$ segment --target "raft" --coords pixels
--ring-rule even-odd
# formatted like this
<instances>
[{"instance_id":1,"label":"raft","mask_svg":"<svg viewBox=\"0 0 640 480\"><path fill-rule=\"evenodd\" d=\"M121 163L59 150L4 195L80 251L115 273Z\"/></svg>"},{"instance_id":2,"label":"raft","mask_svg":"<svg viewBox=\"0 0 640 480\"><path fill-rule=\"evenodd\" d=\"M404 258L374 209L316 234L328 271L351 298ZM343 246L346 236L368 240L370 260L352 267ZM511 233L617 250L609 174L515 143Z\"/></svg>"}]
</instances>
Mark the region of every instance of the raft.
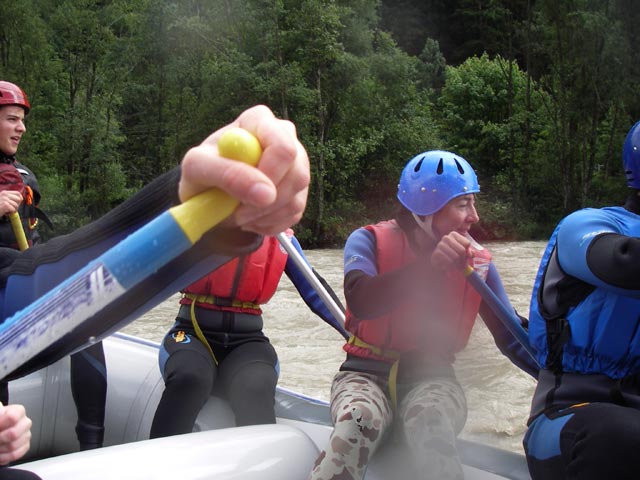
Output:
<instances>
[{"instance_id":1,"label":"raft","mask_svg":"<svg viewBox=\"0 0 640 480\"><path fill-rule=\"evenodd\" d=\"M159 344L117 332L104 340L108 385L104 448L79 452L75 429L77 415L71 393L68 356L44 369L10 383L10 402L24 404L33 423L31 449L18 467L35 472L45 480L114 480L176 480L214 479L219 480L306 480L318 453L327 445L331 427L328 403L281 387L277 389L276 404L277 424L235 428L232 411L222 399L211 396L199 415L193 433L149 440L149 432L154 414L164 388L158 365ZM464 466L466 480L530 480L524 456L476 442L459 439L458 446ZM416 473L409 470L405 451L389 440L369 465L365 479L370 480L399 480L417 478Z\"/></svg>"}]
</instances>

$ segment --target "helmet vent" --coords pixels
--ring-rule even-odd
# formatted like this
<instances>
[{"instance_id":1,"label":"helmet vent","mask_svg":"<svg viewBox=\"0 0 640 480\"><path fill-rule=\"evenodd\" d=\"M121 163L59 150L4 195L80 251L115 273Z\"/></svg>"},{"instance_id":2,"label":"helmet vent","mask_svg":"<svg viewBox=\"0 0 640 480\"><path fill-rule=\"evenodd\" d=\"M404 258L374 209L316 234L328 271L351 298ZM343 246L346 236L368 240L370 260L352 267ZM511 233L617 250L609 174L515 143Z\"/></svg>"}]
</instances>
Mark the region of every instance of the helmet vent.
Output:
<instances>
[{"instance_id":1,"label":"helmet vent","mask_svg":"<svg viewBox=\"0 0 640 480\"><path fill-rule=\"evenodd\" d=\"M440 158L437 167L436 172L439 176L440 175L442 174L444 170L443 165L443 160L444 159Z\"/></svg>"},{"instance_id":2,"label":"helmet vent","mask_svg":"<svg viewBox=\"0 0 640 480\"><path fill-rule=\"evenodd\" d=\"M422 164L424 160L424 157L422 157L417 163L415 167L414 168L414 172L419 172L421 168Z\"/></svg>"},{"instance_id":3,"label":"helmet vent","mask_svg":"<svg viewBox=\"0 0 640 480\"><path fill-rule=\"evenodd\" d=\"M454 159L456 166L460 174L464 174L465 173L464 169L460 163L459 163L458 159Z\"/></svg>"}]
</instances>

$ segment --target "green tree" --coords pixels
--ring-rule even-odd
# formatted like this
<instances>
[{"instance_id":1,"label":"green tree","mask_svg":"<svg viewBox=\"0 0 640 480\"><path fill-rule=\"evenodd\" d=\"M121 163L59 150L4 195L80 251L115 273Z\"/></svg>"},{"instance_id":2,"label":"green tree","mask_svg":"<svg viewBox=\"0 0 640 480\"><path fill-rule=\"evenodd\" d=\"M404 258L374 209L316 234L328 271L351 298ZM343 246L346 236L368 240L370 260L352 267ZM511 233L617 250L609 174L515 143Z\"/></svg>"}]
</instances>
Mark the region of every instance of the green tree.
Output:
<instances>
[{"instance_id":1,"label":"green tree","mask_svg":"<svg viewBox=\"0 0 640 480\"><path fill-rule=\"evenodd\" d=\"M554 158L561 173L561 181L557 184L562 193L562 208L564 213L591 204L598 204L606 199L592 196L592 186L596 177L602 175L608 178L610 161L600 156L604 151L599 145L605 139L612 139L629 120L623 116L625 92L628 88L625 71L632 49L627 43L621 25L621 20L610 2L594 1L575 2L570 4L545 0L538 3L537 10L542 27L540 31L542 44L549 67L541 79L541 85L548 94L546 106L549 116L548 130L550 158Z\"/></svg>"},{"instance_id":2,"label":"green tree","mask_svg":"<svg viewBox=\"0 0 640 480\"><path fill-rule=\"evenodd\" d=\"M525 125L530 125L536 132L545 122L545 116L541 106L545 95L538 90L533 93L534 102L532 111L526 110L527 77L513 61L509 61L499 56L491 59L486 54L479 57L472 57L458 67L447 67L445 84L438 102L439 122L448 148L465 157L475 168L479 176L483 192L488 193L489 201L494 206L489 205L486 225L491 223L522 226L540 214L530 203L531 195L544 195L548 200L553 191L546 190L544 182L538 184L537 179L546 178L547 182L553 177L553 172L545 168L547 161L545 155L537 155L536 142L528 142L528 151L524 152L525 138ZM543 170L546 176L539 177ZM539 144L544 145L543 141L538 139Z\"/></svg>"}]
</instances>

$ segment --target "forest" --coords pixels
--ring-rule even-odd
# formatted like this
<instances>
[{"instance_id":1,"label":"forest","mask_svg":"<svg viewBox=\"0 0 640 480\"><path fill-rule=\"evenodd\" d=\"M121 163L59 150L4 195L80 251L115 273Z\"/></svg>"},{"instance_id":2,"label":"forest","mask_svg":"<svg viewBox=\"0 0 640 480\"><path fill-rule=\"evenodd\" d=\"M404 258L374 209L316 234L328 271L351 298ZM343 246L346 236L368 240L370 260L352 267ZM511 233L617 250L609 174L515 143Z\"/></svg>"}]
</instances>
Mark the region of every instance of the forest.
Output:
<instances>
[{"instance_id":1,"label":"forest","mask_svg":"<svg viewBox=\"0 0 640 480\"><path fill-rule=\"evenodd\" d=\"M97 218L163 172L177 166L185 152L250 105L265 104L294 123L311 159L312 179L307 210L295 233L305 248L340 247L353 228L394 216L399 171L417 153L433 149L451 150L462 156L476 168L482 192L477 200L481 221L475 234L482 240L544 239L562 216L579 208L623 203L627 194L620 156L626 132L640 117L639 9L633 0L22 0L0 0L0 79L15 82L26 91L32 106L17 158L37 174L43 194L41 206L53 220L56 230L42 233L46 236L60 235Z\"/></svg>"}]
</instances>

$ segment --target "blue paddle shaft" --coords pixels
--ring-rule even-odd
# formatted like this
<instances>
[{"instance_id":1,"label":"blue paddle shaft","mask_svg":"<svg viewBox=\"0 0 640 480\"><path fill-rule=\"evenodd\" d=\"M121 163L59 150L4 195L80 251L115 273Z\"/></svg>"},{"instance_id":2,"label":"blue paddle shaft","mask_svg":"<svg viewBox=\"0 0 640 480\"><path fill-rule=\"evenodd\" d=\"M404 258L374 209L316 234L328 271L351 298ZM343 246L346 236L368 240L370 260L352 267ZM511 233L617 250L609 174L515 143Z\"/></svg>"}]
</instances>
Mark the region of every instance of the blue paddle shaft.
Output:
<instances>
[{"instance_id":1,"label":"blue paddle shaft","mask_svg":"<svg viewBox=\"0 0 640 480\"><path fill-rule=\"evenodd\" d=\"M535 354L529 343L528 335L522 326L519 319L511 309L507 308L476 271L469 267L465 274L468 280L478 293L508 330L513 334L516 339L535 361Z\"/></svg>"},{"instance_id":2,"label":"blue paddle shaft","mask_svg":"<svg viewBox=\"0 0 640 480\"><path fill-rule=\"evenodd\" d=\"M171 214L167 211L122 241L24 309L15 314L0 326L0 378L11 372L35 355L78 326L85 320L121 296L125 291L146 278L160 267L188 249L192 244L175 222Z\"/></svg>"},{"instance_id":3,"label":"blue paddle shaft","mask_svg":"<svg viewBox=\"0 0 640 480\"><path fill-rule=\"evenodd\" d=\"M349 333L344 329L345 315L344 313L333 299L330 294L314 274L310 266L306 263L304 259L291 243L285 233L281 232L275 236L284 249L285 249L296 265L303 274L306 280L310 283L329 311L334 317L338 323L334 324L329 322L346 340L350 337Z\"/></svg>"}]
</instances>

